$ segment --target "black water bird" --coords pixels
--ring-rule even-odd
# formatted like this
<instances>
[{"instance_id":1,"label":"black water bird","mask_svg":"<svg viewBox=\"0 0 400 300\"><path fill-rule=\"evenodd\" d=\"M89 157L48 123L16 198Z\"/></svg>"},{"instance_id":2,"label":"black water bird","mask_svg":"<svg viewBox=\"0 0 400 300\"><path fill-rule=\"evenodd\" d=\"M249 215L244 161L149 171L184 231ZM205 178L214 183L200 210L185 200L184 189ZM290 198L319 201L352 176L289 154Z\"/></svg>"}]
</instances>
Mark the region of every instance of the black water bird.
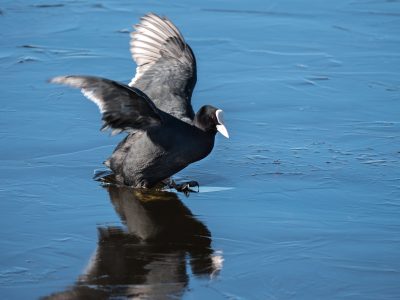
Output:
<instances>
[{"instance_id":1,"label":"black water bird","mask_svg":"<svg viewBox=\"0 0 400 300\"><path fill-rule=\"evenodd\" d=\"M90 76L60 76L50 79L52 83L64 84L80 89L85 96L97 104L102 114L103 125L102 129L112 129L113 133L128 132L127 138L121 141L105 164L114 172L117 182L136 187L153 187L163 181L167 181L170 177L190 164L206 157L213 150L215 136L218 131L227 138L229 137L223 118L223 111L209 105L203 106L195 115L191 103L191 96L196 83L196 62L194 54L178 29L169 19L151 13L144 16L131 34L130 51L137 65L136 74L128 85L107 79Z\"/></svg>"}]
</instances>

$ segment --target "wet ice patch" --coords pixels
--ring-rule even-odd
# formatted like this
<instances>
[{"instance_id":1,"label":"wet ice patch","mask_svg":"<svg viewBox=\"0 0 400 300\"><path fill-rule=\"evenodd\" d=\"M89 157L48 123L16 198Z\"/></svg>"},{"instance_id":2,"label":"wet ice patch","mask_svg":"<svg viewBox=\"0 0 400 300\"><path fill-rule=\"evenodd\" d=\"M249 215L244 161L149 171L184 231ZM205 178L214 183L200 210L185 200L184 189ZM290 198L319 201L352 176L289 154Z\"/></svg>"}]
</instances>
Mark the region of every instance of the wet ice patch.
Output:
<instances>
[{"instance_id":1,"label":"wet ice patch","mask_svg":"<svg viewBox=\"0 0 400 300\"><path fill-rule=\"evenodd\" d=\"M222 191L231 190L235 188L233 187L227 187L209 186L200 186L199 191L199 193L219 192Z\"/></svg>"}]
</instances>

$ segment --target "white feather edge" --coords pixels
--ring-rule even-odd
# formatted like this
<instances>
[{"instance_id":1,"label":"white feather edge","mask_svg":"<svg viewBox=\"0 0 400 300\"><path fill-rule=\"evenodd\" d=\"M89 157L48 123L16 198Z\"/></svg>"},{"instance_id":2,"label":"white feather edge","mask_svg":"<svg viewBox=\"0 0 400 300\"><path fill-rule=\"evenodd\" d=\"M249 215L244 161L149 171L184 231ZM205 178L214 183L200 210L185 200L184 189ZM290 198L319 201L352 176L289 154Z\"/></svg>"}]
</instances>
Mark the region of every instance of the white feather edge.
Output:
<instances>
[{"instance_id":1,"label":"white feather edge","mask_svg":"<svg viewBox=\"0 0 400 300\"><path fill-rule=\"evenodd\" d=\"M100 111L100 113L104 113L105 112L105 108L104 101L97 97L94 89L88 89L82 88L81 90L82 94L97 105Z\"/></svg>"},{"instance_id":2,"label":"white feather edge","mask_svg":"<svg viewBox=\"0 0 400 300\"><path fill-rule=\"evenodd\" d=\"M77 77L59 76L58 76L51 79L50 80L51 83L63 84L78 88L82 86L82 78ZM95 91L95 89L81 88L81 91L84 96L93 102L97 105L101 113L104 113L105 109L103 100L96 96Z\"/></svg>"},{"instance_id":3,"label":"white feather edge","mask_svg":"<svg viewBox=\"0 0 400 300\"><path fill-rule=\"evenodd\" d=\"M86 97L97 105L99 109L102 114L104 113L106 109L105 108L104 101L103 101L95 95L95 90L93 89L88 89L82 88L81 91L85 97ZM107 125L107 126L102 129L102 131L107 131L105 130L111 129L111 135L113 136L119 134L123 131L125 130L130 131L134 130L132 129L130 130L117 128L113 128Z\"/></svg>"},{"instance_id":4,"label":"white feather edge","mask_svg":"<svg viewBox=\"0 0 400 300\"><path fill-rule=\"evenodd\" d=\"M131 87L136 84L136 82L144 73L147 69L148 68L139 67L139 65L136 69L136 73L134 77L129 84L130 87L131 85Z\"/></svg>"},{"instance_id":5,"label":"white feather edge","mask_svg":"<svg viewBox=\"0 0 400 300\"><path fill-rule=\"evenodd\" d=\"M138 24L133 26L136 31L131 33L130 50L133 58L137 64L136 73L128 85L133 86L137 81L146 71L149 68L161 57L160 51L162 48L165 41L170 37L176 37L184 41L184 38L176 26L166 18L162 18L154 14L150 13L141 18L141 20Z\"/></svg>"}]
</instances>

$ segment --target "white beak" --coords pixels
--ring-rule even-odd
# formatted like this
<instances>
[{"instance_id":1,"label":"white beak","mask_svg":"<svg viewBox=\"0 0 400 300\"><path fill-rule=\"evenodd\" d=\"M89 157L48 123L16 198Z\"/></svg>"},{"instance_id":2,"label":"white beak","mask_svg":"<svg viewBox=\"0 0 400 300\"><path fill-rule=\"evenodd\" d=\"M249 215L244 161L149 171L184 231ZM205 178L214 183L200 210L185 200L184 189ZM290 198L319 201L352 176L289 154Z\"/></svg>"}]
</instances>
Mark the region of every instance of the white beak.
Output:
<instances>
[{"instance_id":1,"label":"white beak","mask_svg":"<svg viewBox=\"0 0 400 300\"><path fill-rule=\"evenodd\" d=\"M229 138L229 134L226 128L224 123L223 112L222 110L218 109L216 112L216 117L219 124L217 125L216 126L217 129L224 137Z\"/></svg>"}]
</instances>

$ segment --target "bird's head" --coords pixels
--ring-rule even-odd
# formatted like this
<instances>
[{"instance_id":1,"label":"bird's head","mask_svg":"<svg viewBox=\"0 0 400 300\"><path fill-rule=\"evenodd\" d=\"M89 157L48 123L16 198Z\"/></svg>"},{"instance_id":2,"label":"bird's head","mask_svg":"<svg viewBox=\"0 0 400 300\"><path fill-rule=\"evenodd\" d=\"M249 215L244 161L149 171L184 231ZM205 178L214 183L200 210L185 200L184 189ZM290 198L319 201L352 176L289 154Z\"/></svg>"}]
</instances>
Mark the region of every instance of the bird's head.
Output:
<instances>
[{"instance_id":1,"label":"bird's head","mask_svg":"<svg viewBox=\"0 0 400 300\"><path fill-rule=\"evenodd\" d=\"M223 111L214 107L209 105L206 105L201 107L199 111L196 114L194 120L194 125L198 127L207 132L211 132L213 133L220 132L224 137L229 138L229 135L224 122Z\"/></svg>"}]
</instances>

